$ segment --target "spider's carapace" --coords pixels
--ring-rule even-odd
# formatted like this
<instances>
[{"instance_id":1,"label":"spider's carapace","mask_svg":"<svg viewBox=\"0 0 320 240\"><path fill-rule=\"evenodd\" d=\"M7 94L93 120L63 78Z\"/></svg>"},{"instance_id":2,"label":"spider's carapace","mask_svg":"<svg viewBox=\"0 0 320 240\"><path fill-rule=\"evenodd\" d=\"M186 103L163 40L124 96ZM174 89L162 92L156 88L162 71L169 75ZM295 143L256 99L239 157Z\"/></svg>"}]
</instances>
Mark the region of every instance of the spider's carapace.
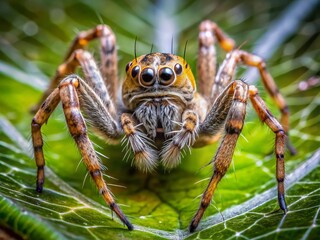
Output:
<instances>
[{"instance_id":1,"label":"spider's carapace","mask_svg":"<svg viewBox=\"0 0 320 240\"><path fill-rule=\"evenodd\" d=\"M196 85L194 77L189 65L183 58L172 54L164 53L152 53L138 57L126 65L126 77L122 87L122 96L123 102L126 108L134 113L140 123L142 123L149 136L156 139L158 133L166 138L172 135L172 131L177 130L176 123L180 123L183 111L189 107L189 105L197 103L199 97L196 92Z\"/></svg>"}]
</instances>

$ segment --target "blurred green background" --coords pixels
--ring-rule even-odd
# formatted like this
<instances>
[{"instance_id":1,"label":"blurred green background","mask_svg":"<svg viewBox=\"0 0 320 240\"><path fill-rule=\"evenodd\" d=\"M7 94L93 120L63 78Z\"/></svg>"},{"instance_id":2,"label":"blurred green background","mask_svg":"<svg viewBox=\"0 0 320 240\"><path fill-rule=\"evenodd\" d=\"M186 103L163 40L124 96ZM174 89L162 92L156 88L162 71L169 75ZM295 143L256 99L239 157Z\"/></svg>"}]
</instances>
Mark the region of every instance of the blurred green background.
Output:
<instances>
[{"instance_id":1,"label":"blurred green background","mask_svg":"<svg viewBox=\"0 0 320 240\"><path fill-rule=\"evenodd\" d=\"M318 160L320 111L319 102L320 38L319 1L305 1L294 16L286 13L295 1L214 1L210 0L188 1L145 0L137 1L74 1L8 0L0 2L0 187L0 233L13 238L48 239L124 239L128 238L149 239L159 238L180 239L188 237L202 239L250 238L313 239L320 235L319 224L319 193L320 189ZM274 141L273 133L260 123L249 103L245 128L237 146L233 163L228 173L220 184L212 205L207 211L197 233L189 235L186 229L200 201L199 197L206 185L212 171L212 166L204 167L214 155L217 144L193 151L185 157L181 165L169 173L160 168L157 174L145 175L132 170L130 162L123 161L122 146L111 147L92 134L97 150L109 157L103 161L107 168L105 177L123 210L136 227L136 231L129 232L116 220L112 222L110 212L103 202L81 163L79 154L67 131L61 108L57 109L43 129L45 140L45 153L47 161L47 177L44 194L38 195L34 190L36 169L32 157L30 145L30 125L32 116L28 111L38 100L65 54L72 40L79 31L90 29L100 23L108 24L116 34L119 58L119 76L123 77L126 63L133 59L134 51L134 41L137 36L137 55L149 53L152 43L155 51L170 52L172 38L175 52L181 55L188 40L186 59L195 71L197 56L197 36L199 23L206 19L213 20L245 50L268 55L267 65L289 105L291 113L291 139L298 152L296 156L286 155L287 173L293 175L306 171L305 177L289 178L287 196L289 212L285 218L280 213L268 214L277 208L275 185L275 161L272 152ZM275 115L280 115L258 79L240 66L237 75L257 85L261 94ZM89 48L99 63L99 49L95 41ZM223 62L225 54L218 46L218 62ZM266 48L275 38L284 40L273 45L272 50ZM272 39L266 40L265 32L278 32ZM256 201L258 196L263 196L269 189L271 193L261 202ZM308 162L306 168L300 168L303 162ZM288 36L285 29L293 30ZM285 16L288 21L278 21ZM307 15L300 19L301 12ZM241 212L233 211L238 206Z\"/></svg>"}]
</instances>

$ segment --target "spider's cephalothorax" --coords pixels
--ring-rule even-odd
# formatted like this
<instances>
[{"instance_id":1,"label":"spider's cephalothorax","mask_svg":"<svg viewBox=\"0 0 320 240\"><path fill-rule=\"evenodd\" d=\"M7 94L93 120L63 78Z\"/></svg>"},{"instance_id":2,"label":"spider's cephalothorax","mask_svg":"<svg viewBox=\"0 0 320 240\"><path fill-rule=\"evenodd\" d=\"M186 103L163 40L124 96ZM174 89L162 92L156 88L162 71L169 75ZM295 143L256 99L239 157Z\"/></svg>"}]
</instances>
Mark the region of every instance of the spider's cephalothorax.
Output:
<instances>
[{"instance_id":1,"label":"spider's cephalothorax","mask_svg":"<svg viewBox=\"0 0 320 240\"><path fill-rule=\"evenodd\" d=\"M194 144L198 132L199 122L203 121L207 111L207 104L203 98L196 92L196 86L193 74L190 67L184 59L176 55L165 53L151 53L137 58L127 64L126 69L127 74L122 89L122 96L125 107L132 112L132 116L137 122L143 125L136 130L136 134L132 135L124 129L135 154L133 163L140 169L148 171L154 169L159 161L163 164L165 168L171 168L175 167L180 163L181 157L181 150L185 147L190 147ZM144 139L151 138L142 146L142 140L139 136L145 135ZM155 149L152 145L156 145L159 148Z\"/></svg>"},{"instance_id":2,"label":"spider's cephalothorax","mask_svg":"<svg viewBox=\"0 0 320 240\"><path fill-rule=\"evenodd\" d=\"M143 123L143 126L150 137L154 139L160 133L164 133L164 137L168 137L178 127L176 123L181 122L181 117L183 112L193 101L195 90L195 81L193 75L189 66L182 58L175 55L162 53L151 53L140 57L127 64L126 70L127 74L126 78L123 84L122 91L123 101L125 106L134 113L139 122Z\"/></svg>"},{"instance_id":3,"label":"spider's cephalothorax","mask_svg":"<svg viewBox=\"0 0 320 240\"><path fill-rule=\"evenodd\" d=\"M42 104L36 105L38 110L32 121L32 136L35 159L38 168L37 175L37 191L42 192L44 181L44 167L43 142L40 128L48 119L61 100L69 130L79 149L86 167L105 201L130 230L134 228L115 202L103 177L101 164L87 133L87 129L82 113L86 116L92 127L105 137L112 140L118 140L122 138L127 141L126 145L133 153L133 164L142 171L152 171L160 163L167 169L175 167L180 163L182 150L187 147L197 147L209 144L222 137L221 144L212 160L214 171L202 198L201 203L191 222L189 230L194 231L210 203L217 185L225 174L231 162L238 137L243 127L246 111L247 100L250 100L259 117L275 133L276 176L278 183L278 200L280 208L286 213L287 209L284 194L284 161L285 141L289 128L289 115L288 108L273 79L266 69L266 64L260 57L235 48L235 42L226 36L216 24L210 21L200 23L197 83L199 90L196 90L196 83L190 68L184 59L176 55L164 53L152 53L133 59L126 67L126 76L122 88L122 102L118 100L117 55L115 37L108 25L100 25L91 30L82 32L75 39L64 61L59 67L53 81L41 100ZM268 92L281 112L281 124L274 118L259 95L257 89L239 80L234 80L234 74L238 64L256 67ZM83 49L94 38L99 38L101 47L101 71L97 66L91 54ZM227 53L224 61L216 72L216 57L214 45L216 40ZM81 66L85 76L83 80L76 75L68 75L75 72L77 66ZM294 154L294 148L287 142L290 152Z\"/></svg>"}]
</instances>

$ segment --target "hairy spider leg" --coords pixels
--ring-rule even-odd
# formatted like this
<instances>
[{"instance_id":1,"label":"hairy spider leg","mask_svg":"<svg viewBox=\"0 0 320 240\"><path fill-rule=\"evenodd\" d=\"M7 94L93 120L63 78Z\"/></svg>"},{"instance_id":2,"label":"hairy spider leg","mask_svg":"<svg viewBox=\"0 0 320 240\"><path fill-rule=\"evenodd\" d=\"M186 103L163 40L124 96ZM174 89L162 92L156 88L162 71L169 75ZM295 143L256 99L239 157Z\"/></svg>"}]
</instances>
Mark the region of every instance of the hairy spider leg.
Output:
<instances>
[{"instance_id":1,"label":"hairy spider leg","mask_svg":"<svg viewBox=\"0 0 320 240\"><path fill-rule=\"evenodd\" d=\"M276 177L278 184L278 202L280 207L286 214L287 208L285 200L285 189L284 185L285 173L285 162L284 160L285 144L287 136L286 137L284 129L282 126L277 120L271 113L263 100L259 95L256 87L251 85L249 88L249 96L254 108L262 122L266 123L269 128L274 132L276 136L275 141L276 168Z\"/></svg>"},{"instance_id":2,"label":"hairy spider leg","mask_svg":"<svg viewBox=\"0 0 320 240\"><path fill-rule=\"evenodd\" d=\"M221 66L218 72L212 91L212 96L218 96L221 91L231 82L234 75L237 65L241 63L245 65L255 67L259 70L261 77L263 83L267 91L274 101L279 109L281 114L280 122L283 127L286 134L289 135L289 110L286 102L284 98L281 94L274 81L272 77L266 68L266 64L262 58L253 54L248 53L248 52L236 49L230 52ZM296 154L296 151L287 137L286 142L288 149L292 155Z\"/></svg>"},{"instance_id":3,"label":"hairy spider leg","mask_svg":"<svg viewBox=\"0 0 320 240\"><path fill-rule=\"evenodd\" d=\"M33 147L35 160L37 166L37 170L36 191L42 193L45 176L44 169L45 164L45 160L43 152L43 140L41 132L41 128L43 124L47 122L50 116L60 101L59 89L57 87L47 98L43 103L38 111L35 115L32 120L31 126L32 136Z\"/></svg>"},{"instance_id":4,"label":"hairy spider leg","mask_svg":"<svg viewBox=\"0 0 320 240\"><path fill-rule=\"evenodd\" d=\"M225 51L229 52L234 49L235 45L234 40L226 36L220 28L213 21L207 20L202 22L199 26L199 32L198 41L199 43L197 68L199 92L209 101L210 105L214 102L215 98L211 95L211 91L215 81L217 60L215 46L216 39L219 44Z\"/></svg>"},{"instance_id":5,"label":"hairy spider leg","mask_svg":"<svg viewBox=\"0 0 320 240\"><path fill-rule=\"evenodd\" d=\"M44 179L44 173L43 169L44 165L44 159L42 149L41 125L46 122L52 112L59 102L59 94L61 100L67 124L71 135L75 141L85 164L100 193L111 209L127 227L129 230L133 230L133 226L122 212L115 202L109 189L103 177L102 171L101 169L102 165L87 134L86 125L81 112L79 98L81 101L81 105L86 106L89 104L96 104L83 109L86 111L89 109L102 109L98 114L104 115L104 118L111 118L104 128L110 128L108 131L109 135L115 138L120 136L118 129L114 120L104 107L101 100L85 82L75 75L72 75L62 80L59 86L47 99L37 113L32 123L32 136L36 161L38 168L37 187L37 191L41 192Z\"/></svg>"},{"instance_id":6,"label":"hairy spider leg","mask_svg":"<svg viewBox=\"0 0 320 240\"><path fill-rule=\"evenodd\" d=\"M238 80L231 83L219 97L202 124L200 126L200 134L216 134L216 129L220 129L224 125L225 134L219 147L212 161L214 165L214 171L206 190L203 194L199 208L192 220L189 227L190 232L193 232L197 227L206 209L209 205L213 196L213 194L219 182L225 174L231 162L237 140L242 129L246 112L246 106L248 95L248 86L240 80ZM222 112L217 112L217 108ZM225 109L221 109L222 106Z\"/></svg>"},{"instance_id":7,"label":"hairy spider leg","mask_svg":"<svg viewBox=\"0 0 320 240\"><path fill-rule=\"evenodd\" d=\"M137 168L145 172L150 172L154 171L157 165L158 154L153 145L153 141L147 137L147 135L142 131L140 131L132 114L126 113L121 114L121 123L126 139L130 142L128 142L134 154L133 163ZM130 150L126 148L127 151Z\"/></svg>"},{"instance_id":8,"label":"hairy spider leg","mask_svg":"<svg viewBox=\"0 0 320 240\"><path fill-rule=\"evenodd\" d=\"M116 107L113 101L103 80L103 78L92 56L89 52L82 49L79 49L74 51L72 55L68 58L62 66L68 68L69 66L73 66L75 68L78 66L80 66L85 76L85 80L92 89L100 98L110 114L112 114L115 118L116 111ZM76 70L74 69L73 72Z\"/></svg>"},{"instance_id":9,"label":"hairy spider leg","mask_svg":"<svg viewBox=\"0 0 320 240\"><path fill-rule=\"evenodd\" d=\"M219 147L212 161L214 165L214 172L204 193L203 193L200 205L189 226L190 232L193 232L197 227L204 213L211 201L218 184L226 172L230 165L238 137L242 130L246 113L246 103L249 96L257 113L261 120L266 123L269 128L276 134L275 145L275 150L277 165L278 197L279 206L285 213L287 210L284 194L284 187L283 183L285 174L284 163L285 133L280 123L272 115L258 94L258 90L253 86L249 86L240 80L236 80L230 84L224 92L218 98L215 104L203 123L200 128L200 134L215 134L217 130L223 125L225 130L225 134ZM216 106L226 106L220 115L219 112L214 112L218 107ZM216 126L210 128L212 125Z\"/></svg>"},{"instance_id":10,"label":"hairy spider leg","mask_svg":"<svg viewBox=\"0 0 320 240\"><path fill-rule=\"evenodd\" d=\"M74 72L77 66L81 66L82 70L84 73L86 82L89 86L91 90L87 90L90 92L94 92L90 95L97 95L93 98L99 98L99 102L103 102L99 105L92 101L88 103L84 102L83 107L86 112L86 118L95 129L104 136L110 140L112 140L116 138L117 133L114 133L113 127L107 127L105 126L112 123L115 127L115 120L109 120L116 117L116 108L109 94L99 70L91 54L83 49L76 49L72 54L62 65L60 65L59 69L68 69ZM86 109L90 106L95 106L96 105L99 107L95 109ZM110 114L112 116L105 117ZM103 107L99 106L102 105Z\"/></svg>"},{"instance_id":11,"label":"hairy spider leg","mask_svg":"<svg viewBox=\"0 0 320 240\"><path fill-rule=\"evenodd\" d=\"M116 38L114 34L110 28L106 25L99 25L94 28L89 30L80 32L75 38L72 43L64 59L64 61L58 68L55 75L52 79L48 88L43 94L38 104L32 107L31 111L35 112L39 109L41 104L50 94L58 85L60 81L68 75L74 73L76 68L79 64L66 64L70 59L74 53L77 49L83 49L93 40L98 38L100 39L101 55L101 70L104 81L111 99L115 102L117 101L116 95L118 90L118 74L117 59Z\"/></svg>"},{"instance_id":12,"label":"hairy spider leg","mask_svg":"<svg viewBox=\"0 0 320 240\"><path fill-rule=\"evenodd\" d=\"M193 110L185 110L182 115L182 122L181 129L177 131L171 139L168 139L161 151L160 156L161 154L161 162L165 168L170 169L175 167L180 164L181 160L181 154L182 156L181 150L186 147L190 148L194 143L198 136L199 118L198 114Z\"/></svg>"}]
</instances>

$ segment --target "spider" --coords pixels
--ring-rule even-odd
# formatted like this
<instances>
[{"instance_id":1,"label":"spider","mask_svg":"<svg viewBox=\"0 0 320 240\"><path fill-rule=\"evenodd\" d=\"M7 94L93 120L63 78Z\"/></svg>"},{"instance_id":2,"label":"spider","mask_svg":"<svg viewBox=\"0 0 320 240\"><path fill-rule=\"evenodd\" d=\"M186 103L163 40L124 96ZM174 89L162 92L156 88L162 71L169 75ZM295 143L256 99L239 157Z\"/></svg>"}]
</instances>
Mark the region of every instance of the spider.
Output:
<instances>
[{"instance_id":1,"label":"spider","mask_svg":"<svg viewBox=\"0 0 320 240\"><path fill-rule=\"evenodd\" d=\"M166 170L177 167L181 160L181 152L184 148L199 147L215 142L222 137L220 145L212 161L214 166L212 176L204 193L199 207L190 223L189 232L195 231L206 209L209 205L219 182L225 174L231 162L237 140L243 127L248 99L250 100L258 116L275 133L276 176L278 187L278 204L285 214L287 210L285 199L284 179L285 175L284 156L286 142L292 154L294 151L286 137L289 129L289 113L287 105L266 67L264 60L258 56L236 48L234 40L230 39L213 21L207 20L199 25L198 82L198 92L196 88L196 82L190 67L184 58L170 53L154 52L135 58L126 65L126 76L122 86L122 99L117 97L118 83L116 37L108 25L99 25L93 29L81 32L76 36L63 62L59 67L48 89L43 95L32 122L32 139L37 172L36 190L42 193L44 181L44 168L45 164L41 128L61 101L68 129L78 148L88 171L105 201L130 231L134 228L116 203L102 175L102 165L87 134L87 129L83 113L96 131L109 140L126 140L134 156L133 165L142 171L151 172L161 163ZM256 87L241 80L234 80L235 71L238 64L256 67L259 71L265 87L282 114L280 122L273 116L260 96ZM101 47L101 72L92 56L85 48L93 39L99 39ZM227 52L226 58L217 71L216 67L215 41ZM84 79L72 73L80 66L84 74Z\"/></svg>"}]
</instances>

